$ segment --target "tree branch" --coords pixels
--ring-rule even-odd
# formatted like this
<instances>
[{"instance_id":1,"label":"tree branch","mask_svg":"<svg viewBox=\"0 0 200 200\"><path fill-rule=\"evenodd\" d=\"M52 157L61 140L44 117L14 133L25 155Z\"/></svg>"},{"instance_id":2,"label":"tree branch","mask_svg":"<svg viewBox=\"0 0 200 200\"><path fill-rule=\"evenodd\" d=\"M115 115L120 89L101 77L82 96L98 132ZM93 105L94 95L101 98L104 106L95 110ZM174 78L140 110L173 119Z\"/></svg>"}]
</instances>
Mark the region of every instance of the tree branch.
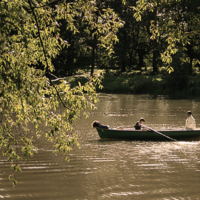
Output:
<instances>
[{"instance_id":1,"label":"tree branch","mask_svg":"<svg viewBox=\"0 0 200 200\"><path fill-rule=\"evenodd\" d=\"M73 77L78 77L78 78L82 77L88 80L91 80L89 78L83 75L77 75L65 77L59 78L53 74L49 72L48 73L52 76L56 78L56 79L50 81L55 82L56 81L65 79Z\"/></svg>"},{"instance_id":2,"label":"tree branch","mask_svg":"<svg viewBox=\"0 0 200 200\"><path fill-rule=\"evenodd\" d=\"M32 0L28 0L29 4L35 19L38 32L38 34L40 41L43 51L43 53L44 55L47 68L47 72L49 73L49 67L47 59L47 54L46 56L44 45L40 34L40 30L38 20L33 7L31 1ZM66 106L61 97L56 87L52 81L50 80L52 79L49 79L51 84L53 85L54 89L55 89L58 96L60 100L64 107L72 111L69 107Z\"/></svg>"},{"instance_id":3,"label":"tree branch","mask_svg":"<svg viewBox=\"0 0 200 200\"><path fill-rule=\"evenodd\" d=\"M57 81L66 79L66 77L62 77L64 78L59 78L51 80L52 82L56 82Z\"/></svg>"}]
</instances>

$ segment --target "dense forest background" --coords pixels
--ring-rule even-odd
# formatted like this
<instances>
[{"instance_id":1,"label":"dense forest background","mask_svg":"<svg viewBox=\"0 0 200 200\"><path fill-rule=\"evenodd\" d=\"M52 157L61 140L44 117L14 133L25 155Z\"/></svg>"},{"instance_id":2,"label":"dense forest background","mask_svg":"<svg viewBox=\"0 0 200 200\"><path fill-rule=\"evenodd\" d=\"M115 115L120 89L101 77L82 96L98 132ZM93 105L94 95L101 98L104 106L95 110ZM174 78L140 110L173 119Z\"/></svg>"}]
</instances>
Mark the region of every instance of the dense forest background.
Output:
<instances>
[{"instance_id":1,"label":"dense forest background","mask_svg":"<svg viewBox=\"0 0 200 200\"><path fill-rule=\"evenodd\" d=\"M197 78L195 76L199 74L199 66L198 59L200 54L199 17L199 2L186 0L178 1L148 1L142 3L143 7L141 8L142 1L133 1L127 0L125 4L122 0L108 0L100 1L93 1L97 9L92 16L92 22L97 26L91 26L91 24L84 23L80 12L80 16L75 19L74 23L79 31L75 34L70 29L66 29L66 20L60 21L60 34L67 44L60 52L53 61L55 69L55 74L59 77L88 73L93 74L95 69L104 69L106 72L104 83L105 86L103 91L108 92L115 92L122 93L126 92L133 93L142 93L141 88L144 93L153 92L157 87L157 93L161 93L168 94L175 90L195 88L188 94L194 96L200 94L197 89L200 85ZM107 37L110 33L114 33L118 38L109 42L113 52L108 52L109 45L104 48L102 44L102 37ZM118 31L112 29L104 31L100 31L99 26L112 26L116 23L119 28ZM106 18L101 17L109 7L113 12ZM119 76L128 77L128 80L122 79L116 80L115 78ZM112 83L115 82L115 86L111 86L107 79L108 75ZM164 56L171 57L169 61ZM112 20L113 16L115 16L115 21ZM126 89L121 85L125 84Z\"/></svg>"}]
</instances>

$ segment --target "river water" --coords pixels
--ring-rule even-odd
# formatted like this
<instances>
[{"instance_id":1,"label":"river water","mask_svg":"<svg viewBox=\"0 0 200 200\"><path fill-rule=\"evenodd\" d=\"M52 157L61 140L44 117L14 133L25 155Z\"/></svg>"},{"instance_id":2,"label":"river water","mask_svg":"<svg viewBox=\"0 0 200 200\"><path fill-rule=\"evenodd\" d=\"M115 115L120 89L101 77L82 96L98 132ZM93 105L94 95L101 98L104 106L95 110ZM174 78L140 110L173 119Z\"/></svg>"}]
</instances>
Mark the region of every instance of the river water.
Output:
<instances>
[{"instance_id":1,"label":"river water","mask_svg":"<svg viewBox=\"0 0 200 200\"><path fill-rule=\"evenodd\" d=\"M140 117L144 117L146 121L146 125L156 129L165 128L184 128L187 110L193 110L193 115L197 122L197 127L199 127L200 119L200 105L198 100L174 100L161 97L154 98L147 95L117 95L99 94L100 102L96 104L97 110L90 112L90 118L86 119L82 118L75 125L77 131L81 142L81 149L76 148L69 153L70 162L66 162L61 155L53 154L51 145L43 141L39 141L39 152L29 161L21 164L23 172L17 175L18 185L14 189L8 179L8 175L13 172L9 170L7 161L0 154L0 199L27 200L37 199L38 200L72 200L121 199L162 200L181 200L200 199L200 144L199 140L189 141L170 142L141 141L101 140L98 135L95 129L91 128L91 124L93 120L97 120L112 127L121 126L131 128Z\"/></svg>"}]
</instances>

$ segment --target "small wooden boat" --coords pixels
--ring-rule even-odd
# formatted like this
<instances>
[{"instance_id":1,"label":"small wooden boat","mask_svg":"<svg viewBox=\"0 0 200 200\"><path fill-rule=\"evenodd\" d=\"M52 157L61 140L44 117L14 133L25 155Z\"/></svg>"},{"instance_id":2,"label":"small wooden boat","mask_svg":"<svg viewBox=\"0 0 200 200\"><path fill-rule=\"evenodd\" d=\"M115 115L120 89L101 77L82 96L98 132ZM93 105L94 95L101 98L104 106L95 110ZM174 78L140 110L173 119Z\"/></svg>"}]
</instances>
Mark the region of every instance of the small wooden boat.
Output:
<instances>
[{"instance_id":1,"label":"small wooden boat","mask_svg":"<svg viewBox=\"0 0 200 200\"><path fill-rule=\"evenodd\" d=\"M130 129L126 129L120 130L122 129L95 127L98 133L100 138L111 139L122 139L141 140L169 140L169 139L160 134L159 135L157 130L157 132L150 130L140 130ZM177 130L167 129L165 130L159 130L159 133L161 133L171 138L179 140L181 139L188 138L200 137L200 129L192 130L187 130L181 129L183 130Z\"/></svg>"}]
</instances>

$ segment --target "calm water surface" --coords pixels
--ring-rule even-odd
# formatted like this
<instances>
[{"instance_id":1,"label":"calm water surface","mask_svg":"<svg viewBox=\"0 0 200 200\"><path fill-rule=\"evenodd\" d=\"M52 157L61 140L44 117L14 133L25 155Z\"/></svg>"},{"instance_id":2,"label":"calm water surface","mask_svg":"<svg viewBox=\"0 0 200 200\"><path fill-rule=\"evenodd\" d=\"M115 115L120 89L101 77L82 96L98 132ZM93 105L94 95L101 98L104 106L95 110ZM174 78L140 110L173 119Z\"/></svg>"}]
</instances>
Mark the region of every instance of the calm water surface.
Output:
<instances>
[{"instance_id":1,"label":"calm water surface","mask_svg":"<svg viewBox=\"0 0 200 200\"><path fill-rule=\"evenodd\" d=\"M8 175L13 172L8 169L9 164L4 158L0 157L0 199L29 200L35 199L40 200L50 199L55 200L116 199L139 199L143 200L147 199L180 200L200 199L200 140L172 142L155 142L108 140L100 140L96 130L91 128L91 124L93 120L97 120L112 127L121 126L131 128L140 117L144 117L146 121L146 125L156 129L163 128L171 128L175 127L184 128L187 110L192 110L198 126L200 128L200 103L196 100L171 100L160 97L154 99L150 96L140 95L112 95L100 94L100 101L97 105L98 109L90 113L90 119L82 119L75 125L78 132L81 144L81 149L76 148L70 152L70 162L66 162L62 156L53 154L51 146L45 142L41 141L37 141L39 145L39 152L31 161L22 163L23 172L17 175L18 181L17 187L13 188L8 180Z\"/></svg>"}]
</instances>

